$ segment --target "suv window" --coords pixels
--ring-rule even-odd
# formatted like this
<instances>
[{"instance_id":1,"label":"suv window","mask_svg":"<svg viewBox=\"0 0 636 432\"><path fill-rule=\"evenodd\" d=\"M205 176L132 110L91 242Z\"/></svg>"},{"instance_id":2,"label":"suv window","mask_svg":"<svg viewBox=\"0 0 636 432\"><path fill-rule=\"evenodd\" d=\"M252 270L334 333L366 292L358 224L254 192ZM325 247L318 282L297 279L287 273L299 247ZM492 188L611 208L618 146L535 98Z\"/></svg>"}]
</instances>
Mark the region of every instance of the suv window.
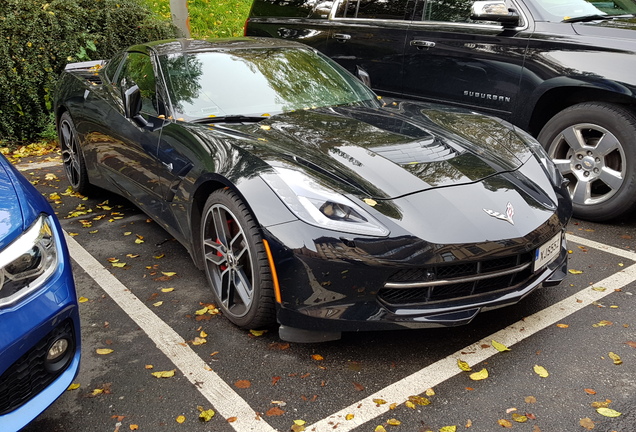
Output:
<instances>
[{"instance_id":1,"label":"suv window","mask_svg":"<svg viewBox=\"0 0 636 432\"><path fill-rule=\"evenodd\" d=\"M422 18L422 20L431 21L454 22L470 22L471 9L473 2L472 0L426 0Z\"/></svg>"},{"instance_id":2,"label":"suv window","mask_svg":"<svg viewBox=\"0 0 636 432\"><path fill-rule=\"evenodd\" d=\"M410 20L410 16L406 16L407 4L412 2L412 0L399 0L395 1L377 0L343 0L338 7L336 14L337 18L377 19L390 20Z\"/></svg>"}]
</instances>

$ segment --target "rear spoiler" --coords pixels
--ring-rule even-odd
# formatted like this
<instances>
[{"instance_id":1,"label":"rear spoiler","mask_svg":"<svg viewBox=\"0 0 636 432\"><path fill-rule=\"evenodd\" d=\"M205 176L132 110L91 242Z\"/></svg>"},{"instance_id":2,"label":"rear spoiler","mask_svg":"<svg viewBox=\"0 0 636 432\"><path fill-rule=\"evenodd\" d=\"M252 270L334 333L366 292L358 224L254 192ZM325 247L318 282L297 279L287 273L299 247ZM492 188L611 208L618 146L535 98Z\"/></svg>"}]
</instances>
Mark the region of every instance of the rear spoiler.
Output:
<instances>
[{"instance_id":1,"label":"rear spoiler","mask_svg":"<svg viewBox=\"0 0 636 432\"><path fill-rule=\"evenodd\" d=\"M97 70L105 64L105 60L96 60L94 61L87 61L81 62L69 63L65 66L64 71L80 71L84 70L87 71L92 69Z\"/></svg>"}]
</instances>

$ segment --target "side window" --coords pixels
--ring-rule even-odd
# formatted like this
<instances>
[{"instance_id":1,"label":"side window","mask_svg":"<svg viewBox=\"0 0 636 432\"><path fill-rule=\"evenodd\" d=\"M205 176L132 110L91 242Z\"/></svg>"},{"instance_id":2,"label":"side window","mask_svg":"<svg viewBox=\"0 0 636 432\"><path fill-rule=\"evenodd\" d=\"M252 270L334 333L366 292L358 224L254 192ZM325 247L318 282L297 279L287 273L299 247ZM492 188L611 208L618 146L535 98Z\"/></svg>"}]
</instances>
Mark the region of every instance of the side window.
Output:
<instances>
[{"instance_id":1,"label":"side window","mask_svg":"<svg viewBox=\"0 0 636 432\"><path fill-rule=\"evenodd\" d=\"M115 83L115 75L117 72L124 56L124 54L120 53L108 61L104 68L103 73L107 81L111 83Z\"/></svg>"},{"instance_id":2,"label":"side window","mask_svg":"<svg viewBox=\"0 0 636 432\"><path fill-rule=\"evenodd\" d=\"M336 14L337 18L377 19L380 20L410 20L410 16L407 16L407 5L413 2L410 0L395 0L391 1L383 0L343 0L338 7Z\"/></svg>"},{"instance_id":3,"label":"side window","mask_svg":"<svg viewBox=\"0 0 636 432\"><path fill-rule=\"evenodd\" d=\"M455 23L470 23L494 25L500 25L499 23L479 20L473 20L470 18L471 14L471 10L474 0L419 0L416 6L414 18L415 21L433 21Z\"/></svg>"},{"instance_id":4,"label":"side window","mask_svg":"<svg viewBox=\"0 0 636 432\"><path fill-rule=\"evenodd\" d=\"M129 53L125 60L118 78L118 83L121 89L122 93L135 85L139 87L142 99L142 105L141 112L157 117L159 115L158 108L159 104L156 89L156 82L153 68L151 60L148 55L140 53Z\"/></svg>"},{"instance_id":5,"label":"side window","mask_svg":"<svg viewBox=\"0 0 636 432\"><path fill-rule=\"evenodd\" d=\"M423 12L421 20L426 21L457 22L477 22L470 19L471 12L471 8L473 4L473 0L428 0L423 3Z\"/></svg>"}]
</instances>

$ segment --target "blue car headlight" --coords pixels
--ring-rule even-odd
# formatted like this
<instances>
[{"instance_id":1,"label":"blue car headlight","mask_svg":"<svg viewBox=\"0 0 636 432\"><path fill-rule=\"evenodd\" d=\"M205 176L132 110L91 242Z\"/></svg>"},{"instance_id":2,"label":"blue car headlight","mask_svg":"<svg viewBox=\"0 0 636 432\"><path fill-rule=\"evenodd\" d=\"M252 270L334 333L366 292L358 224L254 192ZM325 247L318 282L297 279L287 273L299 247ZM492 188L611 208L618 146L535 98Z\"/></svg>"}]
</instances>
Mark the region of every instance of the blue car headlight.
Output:
<instances>
[{"instance_id":1,"label":"blue car headlight","mask_svg":"<svg viewBox=\"0 0 636 432\"><path fill-rule=\"evenodd\" d=\"M376 219L365 210L348 198L325 187L301 171L282 167L275 167L273 172L262 173L261 176L292 213L302 220L312 225L346 233L383 237L388 235L390 231Z\"/></svg>"},{"instance_id":2,"label":"blue car headlight","mask_svg":"<svg viewBox=\"0 0 636 432\"><path fill-rule=\"evenodd\" d=\"M8 246L0 252L0 306L13 303L36 290L52 275L58 264L58 250L52 224L46 215L40 215L32 225L19 237Z\"/></svg>"}]
</instances>

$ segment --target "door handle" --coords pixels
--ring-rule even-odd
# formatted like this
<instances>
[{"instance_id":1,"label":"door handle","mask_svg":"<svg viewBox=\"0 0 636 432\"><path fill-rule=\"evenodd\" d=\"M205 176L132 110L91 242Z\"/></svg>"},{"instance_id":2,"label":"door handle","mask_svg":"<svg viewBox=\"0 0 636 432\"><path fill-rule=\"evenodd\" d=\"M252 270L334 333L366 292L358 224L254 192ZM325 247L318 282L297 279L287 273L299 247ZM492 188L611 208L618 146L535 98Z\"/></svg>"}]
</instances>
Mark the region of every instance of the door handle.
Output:
<instances>
[{"instance_id":1,"label":"door handle","mask_svg":"<svg viewBox=\"0 0 636 432\"><path fill-rule=\"evenodd\" d=\"M346 34L337 33L333 35L333 38L339 41L340 42L345 42L351 39L351 35L347 34Z\"/></svg>"},{"instance_id":2,"label":"door handle","mask_svg":"<svg viewBox=\"0 0 636 432\"><path fill-rule=\"evenodd\" d=\"M436 43L431 41L419 40L415 39L410 41L410 45L413 46L417 47L418 49L427 48L431 48L435 47Z\"/></svg>"}]
</instances>

